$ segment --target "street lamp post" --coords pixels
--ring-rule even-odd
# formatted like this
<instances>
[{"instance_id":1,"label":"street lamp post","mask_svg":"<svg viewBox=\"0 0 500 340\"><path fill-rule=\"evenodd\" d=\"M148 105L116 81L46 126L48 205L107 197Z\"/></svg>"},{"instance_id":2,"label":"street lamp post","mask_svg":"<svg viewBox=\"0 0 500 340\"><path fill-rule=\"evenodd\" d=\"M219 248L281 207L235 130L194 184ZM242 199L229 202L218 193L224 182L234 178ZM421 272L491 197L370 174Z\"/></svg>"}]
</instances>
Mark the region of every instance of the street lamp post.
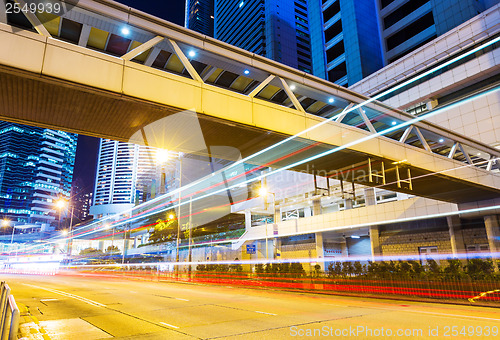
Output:
<instances>
[{"instance_id":1,"label":"street lamp post","mask_svg":"<svg viewBox=\"0 0 500 340\"><path fill-rule=\"evenodd\" d=\"M74 206L71 205L69 203L65 200L61 198L57 201L56 202L56 206L59 210L59 225L60 227L62 211L65 208L69 208L71 206L70 221L68 236L67 255L70 256L71 254L72 249L73 233L72 226L73 222L74 210Z\"/></svg>"},{"instance_id":2,"label":"street lamp post","mask_svg":"<svg viewBox=\"0 0 500 340\"><path fill-rule=\"evenodd\" d=\"M273 222L273 227L276 222L276 202L275 193L269 192L267 188L265 186L261 186L259 189L259 196L263 197L264 199L264 204L267 211L268 207L268 203L267 198L270 195L272 195ZM270 259L269 258L268 247L268 228L267 217L266 220L265 226L266 234L266 260ZM274 229L273 232L274 234Z\"/></svg>"}]
</instances>

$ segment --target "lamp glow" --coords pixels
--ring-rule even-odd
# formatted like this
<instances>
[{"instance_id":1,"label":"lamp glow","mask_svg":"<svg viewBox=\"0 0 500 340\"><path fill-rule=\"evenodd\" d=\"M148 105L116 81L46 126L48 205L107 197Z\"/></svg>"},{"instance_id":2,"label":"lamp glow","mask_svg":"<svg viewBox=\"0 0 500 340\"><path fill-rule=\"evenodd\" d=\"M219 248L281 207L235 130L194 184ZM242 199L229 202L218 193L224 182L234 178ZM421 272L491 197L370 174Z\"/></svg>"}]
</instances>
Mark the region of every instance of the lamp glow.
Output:
<instances>
[{"instance_id":1,"label":"lamp glow","mask_svg":"<svg viewBox=\"0 0 500 340\"><path fill-rule=\"evenodd\" d=\"M196 53L195 52L191 50L191 51L188 52L188 56L191 57L195 57L196 55Z\"/></svg>"},{"instance_id":2,"label":"lamp glow","mask_svg":"<svg viewBox=\"0 0 500 340\"><path fill-rule=\"evenodd\" d=\"M64 199L60 199L58 200L57 200L55 204L58 209L63 209L65 208L67 204L65 200Z\"/></svg>"},{"instance_id":3,"label":"lamp glow","mask_svg":"<svg viewBox=\"0 0 500 340\"><path fill-rule=\"evenodd\" d=\"M171 156L169 150L163 149L158 149L156 153L156 159L157 163L161 164L165 163L169 160Z\"/></svg>"},{"instance_id":4,"label":"lamp glow","mask_svg":"<svg viewBox=\"0 0 500 340\"><path fill-rule=\"evenodd\" d=\"M124 27L121 29L121 33L126 36L128 36L130 33L130 29L128 27Z\"/></svg>"},{"instance_id":5,"label":"lamp glow","mask_svg":"<svg viewBox=\"0 0 500 340\"><path fill-rule=\"evenodd\" d=\"M260 187L258 193L259 191L259 196L264 197L268 195L268 191L267 188L263 187Z\"/></svg>"},{"instance_id":6,"label":"lamp glow","mask_svg":"<svg viewBox=\"0 0 500 340\"><path fill-rule=\"evenodd\" d=\"M329 98L328 102L331 103L335 102L334 101L334 98Z\"/></svg>"}]
</instances>

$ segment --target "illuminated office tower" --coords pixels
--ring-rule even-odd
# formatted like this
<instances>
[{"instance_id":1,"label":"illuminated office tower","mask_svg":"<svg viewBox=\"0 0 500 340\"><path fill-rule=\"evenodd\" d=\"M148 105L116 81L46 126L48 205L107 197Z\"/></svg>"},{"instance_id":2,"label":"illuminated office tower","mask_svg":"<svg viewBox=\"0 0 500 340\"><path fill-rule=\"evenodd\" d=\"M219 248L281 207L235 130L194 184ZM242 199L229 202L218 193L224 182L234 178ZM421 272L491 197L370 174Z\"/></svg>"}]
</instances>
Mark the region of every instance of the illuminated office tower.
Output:
<instances>
[{"instance_id":1,"label":"illuminated office tower","mask_svg":"<svg viewBox=\"0 0 500 340\"><path fill-rule=\"evenodd\" d=\"M320 1L294 0L255 0L249 1L215 0L215 11L214 38L269 58L308 73L320 72L317 76L324 77L324 70L315 66L318 62L322 66L323 50L320 24Z\"/></svg>"},{"instance_id":2,"label":"illuminated office tower","mask_svg":"<svg viewBox=\"0 0 500 340\"><path fill-rule=\"evenodd\" d=\"M53 223L59 215L55 206L55 201L60 198L70 199L71 188L77 140L77 136L73 134L59 131L4 122L0 122L0 216L17 224L28 223Z\"/></svg>"},{"instance_id":3,"label":"illuminated office tower","mask_svg":"<svg viewBox=\"0 0 500 340\"><path fill-rule=\"evenodd\" d=\"M97 173L94 192L93 204L89 213L95 217L122 212L165 192L169 183L168 178L173 177L174 173L167 170L175 169L176 159L172 158L163 163L159 162L157 158L158 149L150 147L106 139L101 139L97 169Z\"/></svg>"},{"instance_id":4,"label":"illuminated office tower","mask_svg":"<svg viewBox=\"0 0 500 340\"><path fill-rule=\"evenodd\" d=\"M214 0L186 0L185 22L185 26L190 29L194 30L205 35L213 37L214 33Z\"/></svg>"},{"instance_id":5,"label":"illuminated office tower","mask_svg":"<svg viewBox=\"0 0 500 340\"><path fill-rule=\"evenodd\" d=\"M440 36L499 2L498 0L379 0L323 0L321 5L322 13L322 28L324 32L326 79L344 86L349 86Z\"/></svg>"}]
</instances>

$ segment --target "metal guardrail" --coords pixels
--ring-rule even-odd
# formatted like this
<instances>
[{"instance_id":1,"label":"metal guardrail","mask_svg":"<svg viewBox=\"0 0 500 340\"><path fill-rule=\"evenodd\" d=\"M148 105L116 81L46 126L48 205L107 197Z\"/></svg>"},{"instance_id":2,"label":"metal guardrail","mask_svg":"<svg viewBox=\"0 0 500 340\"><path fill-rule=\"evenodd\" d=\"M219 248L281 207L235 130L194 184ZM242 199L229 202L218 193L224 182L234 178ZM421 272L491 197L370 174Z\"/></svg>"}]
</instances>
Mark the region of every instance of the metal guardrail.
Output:
<instances>
[{"instance_id":1,"label":"metal guardrail","mask_svg":"<svg viewBox=\"0 0 500 340\"><path fill-rule=\"evenodd\" d=\"M11 290L9 286L3 281L0 285L0 340L13 340L17 339L17 337L19 326L20 312L15 301L14 297L10 294Z\"/></svg>"}]
</instances>

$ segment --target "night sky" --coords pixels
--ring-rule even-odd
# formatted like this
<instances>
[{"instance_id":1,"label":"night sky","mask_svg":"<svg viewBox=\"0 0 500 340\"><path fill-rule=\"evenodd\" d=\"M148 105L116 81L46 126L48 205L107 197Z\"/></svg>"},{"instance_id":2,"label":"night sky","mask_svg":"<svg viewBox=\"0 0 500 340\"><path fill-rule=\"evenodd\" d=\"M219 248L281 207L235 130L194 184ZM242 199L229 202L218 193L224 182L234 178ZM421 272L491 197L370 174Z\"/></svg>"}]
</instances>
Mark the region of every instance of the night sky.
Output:
<instances>
[{"instance_id":1,"label":"night sky","mask_svg":"<svg viewBox=\"0 0 500 340\"><path fill-rule=\"evenodd\" d=\"M74 179L73 183L78 183L85 192L92 192L94 187L94 183L96 172L99 143L100 139L81 135L78 138L78 142L74 172ZM131 7L183 26L184 22L185 0L170 0L166 1L150 0L120 0L119 2Z\"/></svg>"}]
</instances>

